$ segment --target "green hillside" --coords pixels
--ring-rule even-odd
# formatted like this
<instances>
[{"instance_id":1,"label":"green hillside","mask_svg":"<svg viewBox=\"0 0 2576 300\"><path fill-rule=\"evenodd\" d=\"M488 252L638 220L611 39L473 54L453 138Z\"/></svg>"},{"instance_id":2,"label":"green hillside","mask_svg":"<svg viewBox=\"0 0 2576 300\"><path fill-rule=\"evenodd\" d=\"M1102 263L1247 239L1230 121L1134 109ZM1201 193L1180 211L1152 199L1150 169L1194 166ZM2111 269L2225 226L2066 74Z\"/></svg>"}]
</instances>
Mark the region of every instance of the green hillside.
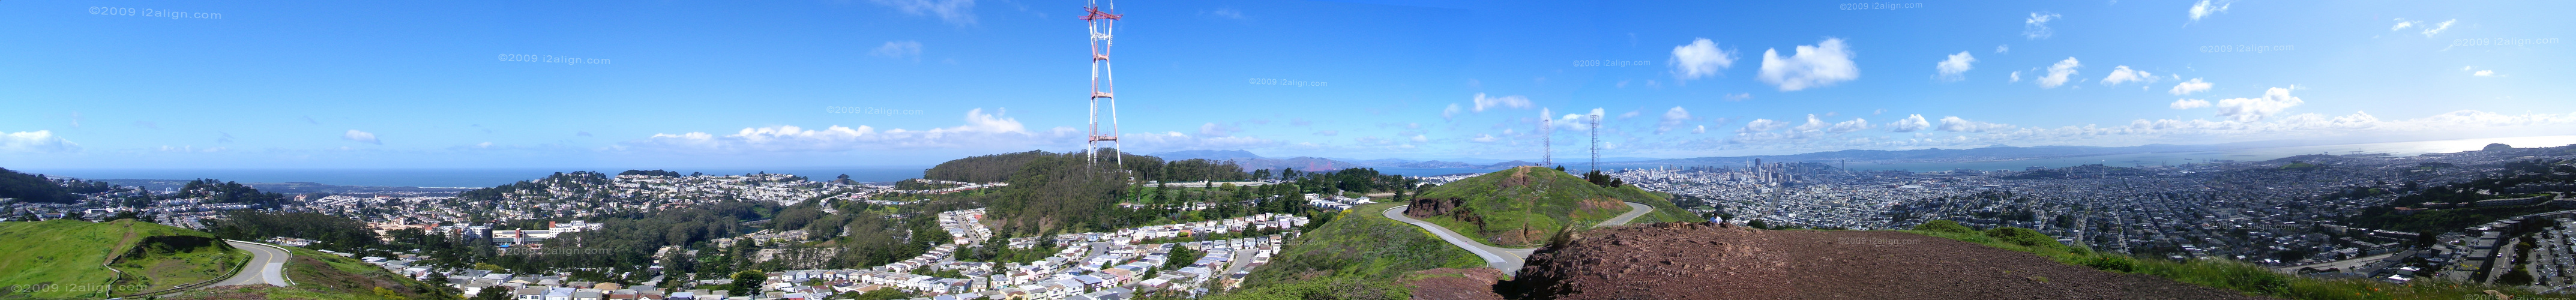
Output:
<instances>
[{"instance_id":1,"label":"green hillside","mask_svg":"<svg viewBox=\"0 0 2576 300\"><path fill-rule=\"evenodd\" d=\"M1228 295L1235 298L1260 298L1313 290L1318 285L1336 286L1327 290L1382 291L1404 289L1392 283L1396 277L1416 271L1438 268L1476 268L1485 266L1485 261L1475 255L1436 237L1418 227L1387 218L1379 212L1402 203L1376 203L1356 207L1287 243L1284 248L1269 264L1254 270L1248 277L1243 289Z\"/></svg>"},{"instance_id":2,"label":"green hillside","mask_svg":"<svg viewBox=\"0 0 2576 300\"><path fill-rule=\"evenodd\" d=\"M72 220L0 223L0 288L0 299L90 299L124 295L219 279L229 276L250 255L225 245L210 234L163 225L126 219L101 223Z\"/></svg>"},{"instance_id":3,"label":"green hillside","mask_svg":"<svg viewBox=\"0 0 2576 300\"><path fill-rule=\"evenodd\" d=\"M1557 230L1586 228L1631 210L1623 202L1636 202L1655 207L1657 211L1638 218L1630 223L1692 221L1698 218L1672 205L1667 196L1630 186L1604 187L1565 172L1539 167L1519 167L1457 181L1426 190L1412 202L1408 215L1438 224L1490 245L1506 247L1530 247L1540 245Z\"/></svg>"},{"instance_id":4,"label":"green hillside","mask_svg":"<svg viewBox=\"0 0 2576 300\"><path fill-rule=\"evenodd\" d=\"M461 295L443 286L429 284L395 274L359 260L296 247L285 247L293 255L284 274L294 285L286 287L258 285L215 287L167 295L160 299L341 299L422 300L462 299Z\"/></svg>"}]
</instances>

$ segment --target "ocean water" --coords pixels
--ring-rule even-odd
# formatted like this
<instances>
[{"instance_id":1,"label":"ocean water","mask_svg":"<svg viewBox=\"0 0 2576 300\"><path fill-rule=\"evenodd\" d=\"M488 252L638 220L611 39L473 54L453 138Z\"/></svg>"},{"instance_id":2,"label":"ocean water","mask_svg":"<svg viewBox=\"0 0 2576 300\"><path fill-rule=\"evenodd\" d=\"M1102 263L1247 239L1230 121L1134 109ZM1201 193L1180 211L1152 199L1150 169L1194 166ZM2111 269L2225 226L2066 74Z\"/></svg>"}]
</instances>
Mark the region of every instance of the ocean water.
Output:
<instances>
[{"instance_id":1,"label":"ocean water","mask_svg":"<svg viewBox=\"0 0 2576 300\"><path fill-rule=\"evenodd\" d=\"M184 180L205 178L250 183L311 182L334 185L355 186L468 187L490 187L539 178L558 172L591 171L614 174L625 170L571 168L555 169L515 168L489 169L34 169L16 170L21 172L87 179L161 179ZM711 174L745 174L759 172L800 175L816 180L830 180L841 174L849 174L853 180L864 182L889 182L920 177L925 168L891 167L849 167L843 168L716 169L665 169L681 173L700 172Z\"/></svg>"}]
</instances>

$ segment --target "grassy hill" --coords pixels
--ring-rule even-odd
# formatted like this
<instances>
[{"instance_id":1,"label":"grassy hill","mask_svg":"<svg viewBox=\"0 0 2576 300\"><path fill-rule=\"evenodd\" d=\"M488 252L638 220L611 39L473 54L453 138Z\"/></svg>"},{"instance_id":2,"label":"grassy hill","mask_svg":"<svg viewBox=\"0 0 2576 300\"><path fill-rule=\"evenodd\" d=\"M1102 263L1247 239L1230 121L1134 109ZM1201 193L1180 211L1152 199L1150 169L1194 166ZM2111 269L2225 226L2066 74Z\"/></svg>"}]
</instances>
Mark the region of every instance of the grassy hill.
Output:
<instances>
[{"instance_id":1,"label":"grassy hill","mask_svg":"<svg viewBox=\"0 0 2576 300\"><path fill-rule=\"evenodd\" d=\"M225 245L212 235L185 229L127 219L101 223L72 220L0 223L0 288L0 299L90 299L124 295L225 278L249 258L248 254Z\"/></svg>"},{"instance_id":2,"label":"grassy hill","mask_svg":"<svg viewBox=\"0 0 2576 300\"><path fill-rule=\"evenodd\" d=\"M1412 203L1408 215L1438 224L1487 244L1506 247L1529 247L1541 244L1560 229L1583 229L1631 210L1623 202L1638 202L1658 209L1631 222L1644 223L1699 220L1698 218L1672 205L1667 196L1629 186L1612 188L1593 184L1577 176L1553 169L1534 167L1519 167L1457 181L1423 191Z\"/></svg>"},{"instance_id":3,"label":"grassy hill","mask_svg":"<svg viewBox=\"0 0 2576 300\"><path fill-rule=\"evenodd\" d=\"M1330 291L1338 293L1381 294L1388 292L1402 293L1402 287L1392 283L1396 277L1416 271L1438 268L1476 268L1485 266L1485 261L1471 253L1443 241L1418 227L1387 218L1379 212L1402 203L1376 203L1356 207L1287 243L1284 248L1269 264L1254 270L1248 277L1243 289L1220 298L1260 299L1269 297L1316 298L1311 292Z\"/></svg>"},{"instance_id":4,"label":"grassy hill","mask_svg":"<svg viewBox=\"0 0 2576 300\"><path fill-rule=\"evenodd\" d=\"M400 276L359 260L296 247L286 247L292 255L284 274L294 285L287 287L256 285L214 287L164 296L160 299L327 299L418 300L462 299L461 295L454 294L443 287Z\"/></svg>"}]
</instances>

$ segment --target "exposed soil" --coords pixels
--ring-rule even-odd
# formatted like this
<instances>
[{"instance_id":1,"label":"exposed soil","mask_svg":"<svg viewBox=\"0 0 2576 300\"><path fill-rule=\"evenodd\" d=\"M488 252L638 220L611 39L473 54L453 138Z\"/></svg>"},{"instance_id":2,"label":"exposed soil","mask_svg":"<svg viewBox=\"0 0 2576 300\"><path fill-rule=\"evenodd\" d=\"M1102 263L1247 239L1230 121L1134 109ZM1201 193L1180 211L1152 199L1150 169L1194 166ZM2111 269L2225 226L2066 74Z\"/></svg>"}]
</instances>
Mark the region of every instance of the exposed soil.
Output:
<instances>
[{"instance_id":1,"label":"exposed soil","mask_svg":"<svg viewBox=\"0 0 2576 300\"><path fill-rule=\"evenodd\" d=\"M1504 275L1501 271L1489 268L1473 268L1469 269L1451 268L1442 268L1418 271L1408 274L1406 284L1413 290L1412 299L1423 300L1502 300L1505 298L1491 290Z\"/></svg>"},{"instance_id":2,"label":"exposed soil","mask_svg":"<svg viewBox=\"0 0 2576 300\"><path fill-rule=\"evenodd\" d=\"M1516 280L1495 288L1529 299L2131 299L2259 299L2229 290L2194 285L2146 275L2116 273L2060 263L2036 255L1935 237L1888 231L1772 231L1703 223L1664 223L1615 227L1585 232L1565 247L1543 249L1532 255ZM1416 295L1458 292L1445 285L1417 286Z\"/></svg>"}]
</instances>

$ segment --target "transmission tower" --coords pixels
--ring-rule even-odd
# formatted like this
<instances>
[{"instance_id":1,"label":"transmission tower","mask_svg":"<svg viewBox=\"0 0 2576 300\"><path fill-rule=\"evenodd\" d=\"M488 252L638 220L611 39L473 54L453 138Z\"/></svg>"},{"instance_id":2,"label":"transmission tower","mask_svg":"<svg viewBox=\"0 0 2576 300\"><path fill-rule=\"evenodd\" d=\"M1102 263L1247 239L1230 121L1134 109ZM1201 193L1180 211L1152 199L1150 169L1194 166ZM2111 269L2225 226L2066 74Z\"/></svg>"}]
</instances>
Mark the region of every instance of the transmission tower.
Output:
<instances>
[{"instance_id":1,"label":"transmission tower","mask_svg":"<svg viewBox=\"0 0 2576 300\"><path fill-rule=\"evenodd\" d=\"M1087 14L1079 18L1086 21L1089 28L1089 44L1091 51L1091 92L1089 96L1089 132L1086 143L1087 165L1091 162L1096 162L1099 154L1097 143L1105 141L1113 143L1111 148L1121 152L1112 156L1123 167L1123 146L1119 144L1116 106L1111 73L1110 52L1114 22L1122 18L1122 15L1114 14L1114 2L1109 1L1093 0L1088 2L1086 8ZM1105 135L1100 129L1100 105L1103 100L1109 101L1110 131Z\"/></svg>"},{"instance_id":2,"label":"transmission tower","mask_svg":"<svg viewBox=\"0 0 2576 300\"><path fill-rule=\"evenodd\" d=\"M1540 123L1540 132L1542 136L1543 150L1542 162L1539 165L1544 168L1553 166L1552 159L1552 139L1553 117L1549 109L1542 108Z\"/></svg>"},{"instance_id":3,"label":"transmission tower","mask_svg":"<svg viewBox=\"0 0 2576 300\"><path fill-rule=\"evenodd\" d=\"M1591 159L1590 163L1592 172L1599 172L1599 168L1598 164L1600 156L1600 141L1598 137L1600 126L1600 120L1602 115L1598 113L1588 114L1590 142Z\"/></svg>"}]
</instances>

